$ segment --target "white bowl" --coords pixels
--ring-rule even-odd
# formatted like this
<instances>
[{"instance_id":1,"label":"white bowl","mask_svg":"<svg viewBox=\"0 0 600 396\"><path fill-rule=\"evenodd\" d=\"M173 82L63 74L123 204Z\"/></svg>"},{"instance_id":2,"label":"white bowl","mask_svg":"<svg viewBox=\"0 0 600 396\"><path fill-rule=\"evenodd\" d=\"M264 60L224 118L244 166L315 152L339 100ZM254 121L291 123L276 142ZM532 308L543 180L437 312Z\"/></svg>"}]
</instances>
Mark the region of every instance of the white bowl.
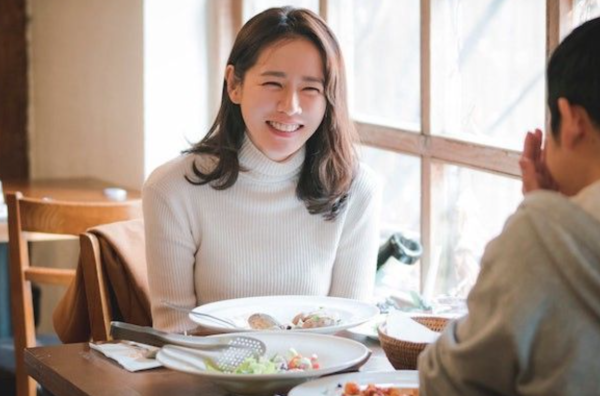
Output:
<instances>
[{"instance_id":1,"label":"white bowl","mask_svg":"<svg viewBox=\"0 0 600 396\"><path fill-rule=\"evenodd\" d=\"M270 357L276 353L284 355L290 348L294 348L299 353L304 356L310 356L316 353L320 365L320 369L297 372L285 372L273 374L238 374L201 370L159 351L157 358L164 366L174 370L185 372L205 377L217 385L234 394L241 395L263 395L286 392L293 387L303 382L325 375L341 371L366 361L370 352L363 344L349 339L327 335L307 333L289 332L255 332L249 336L258 339L264 342L266 346L266 356ZM219 335L210 337L230 337L236 334ZM248 332L238 334L248 336Z\"/></svg>"}]
</instances>

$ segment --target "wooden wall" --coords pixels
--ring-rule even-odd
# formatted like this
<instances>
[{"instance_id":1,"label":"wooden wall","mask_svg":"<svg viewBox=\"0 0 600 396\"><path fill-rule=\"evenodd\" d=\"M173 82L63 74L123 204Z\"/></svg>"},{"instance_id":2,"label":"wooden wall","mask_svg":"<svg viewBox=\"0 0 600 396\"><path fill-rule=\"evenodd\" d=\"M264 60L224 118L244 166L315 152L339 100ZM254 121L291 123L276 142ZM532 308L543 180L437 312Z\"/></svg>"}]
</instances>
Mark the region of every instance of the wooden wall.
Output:
<instances>
[{"instance_id":1,"label":"wooden wall","mask_svg":"<svg viewBox=\"0 0 600 396\"><path fill-rule=\"evenodd\" d=\"M28 154L27 121L28 100L27 57L26 24L27 26L26 0L0 0L0 179L28 178L29 171Z\"/></svg>"}]
</instances>

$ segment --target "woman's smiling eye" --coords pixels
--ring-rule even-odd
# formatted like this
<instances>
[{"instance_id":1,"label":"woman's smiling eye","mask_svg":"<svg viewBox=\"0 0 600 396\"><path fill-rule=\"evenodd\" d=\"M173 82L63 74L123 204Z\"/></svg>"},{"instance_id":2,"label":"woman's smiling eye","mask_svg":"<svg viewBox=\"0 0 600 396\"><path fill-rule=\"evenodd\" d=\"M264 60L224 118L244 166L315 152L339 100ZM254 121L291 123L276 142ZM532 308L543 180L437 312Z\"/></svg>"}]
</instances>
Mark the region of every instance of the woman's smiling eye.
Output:
<instances>
[{"instance_id":1,"label":"woman's smiling eye","mask_svg":"<svg viewBox=\"0 0 600 396\"><path fill-rule=\"evenodd\" d=\"M310 87L305 87L304 90L313 93L311 92L317 93L321 93L321 89L317 87L316 87L308 86Z\"/></svg>"},{"instance_id":2,"label":"woman's smiling eye","mask_svg":"<svg viewBox=\"0 0 600 396\"><path fill-rule=\"evenodd\" d=\"M261 84L264 86L277 87L281 87L282 85L281 83L274 81L268 81Z\"/></svg>"}]
</instances>

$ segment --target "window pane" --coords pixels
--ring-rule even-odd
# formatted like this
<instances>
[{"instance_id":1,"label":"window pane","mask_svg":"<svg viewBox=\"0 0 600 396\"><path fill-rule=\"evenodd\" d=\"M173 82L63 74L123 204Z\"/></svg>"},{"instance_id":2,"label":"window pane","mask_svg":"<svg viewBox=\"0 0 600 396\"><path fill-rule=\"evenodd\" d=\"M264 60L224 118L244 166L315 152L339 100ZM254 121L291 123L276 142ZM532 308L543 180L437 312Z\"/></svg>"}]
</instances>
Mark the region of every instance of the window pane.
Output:
<instances>
[{"instance_id":1,"label":"window pane","mask_svg":"<svg viewBox=\"0 0 600 396\"><path fill-rule=\"evenodd\" d=\"M456 166L435 164L432 181L434 189L433 204L431 271L426 277L425 288L426 295L436 297L442 295L460 298L465 298L473 285L479 272L481 258L486 244L499 234L507 218L516 209L522 198L520 181L518 180Z\"/></svg>"},{"instance_id":2,"label":"window pane","mask_svg":"<svg viewBox=\"0 0 600 396\"><path fill-rule=\"evenodd\" d=\"M317 13L319 12L319 0L285 0L287 1L279 0L252 0L248 1L243 1L243 20L245 22L255 15L269 8L287 6L287 5L299 8L307 8Z\"/></svg>"},{"instance_id":3,"label":"window pane","mask_svg":"<svg viewBox=\"0 0 600 396\"><path fill-rule=\"evenodd\" d=\"M396 0L356 1L330 1L329 21L341 43L346 63L349 84L351 113L354 119L382 125L394 126L409 130L420 131L420 4L418 0Z\"/></svg>"},{"instance_id":4,"label":"window pane","mask_svg":"<svg viewBox=\"0 0 600 396\"><path fill-rule=\"evenodd\" d=\"M573 10L573 27L576 27L587 21L599 16L600 16L600 0L575 0Z\"/></svg>"},{"instance_id":5,"label":"window pane","mask_svg":"<svg viewBox=\"0 0 600 396\"><path fill-rule=\"evenodd\" d=\"M544 126L545 98L544 82L545 62L545 0L434 0L432 8L431 88L432 126L433 133L500 147L520 150L526 130Z\"/></svg>"},{"instance_id":6,"label":"window pane","mask_svg":"<svg viewBox=\"0 0 600 396\"><path fill-rule=\"evenodd\" d=\"M361 146L362 161L375 171L383 181L383 199L381 223L381 243L385 242L392 234L400 232L406 237L416 240L420 240L420 161L419 157L413 157L370 147ZM379 272L377 278L377 295L386 296L396 290L419 290L420 274L420 266L418 262L409 266L402 263L391 257Z\"/></svg>"}]
</instances>

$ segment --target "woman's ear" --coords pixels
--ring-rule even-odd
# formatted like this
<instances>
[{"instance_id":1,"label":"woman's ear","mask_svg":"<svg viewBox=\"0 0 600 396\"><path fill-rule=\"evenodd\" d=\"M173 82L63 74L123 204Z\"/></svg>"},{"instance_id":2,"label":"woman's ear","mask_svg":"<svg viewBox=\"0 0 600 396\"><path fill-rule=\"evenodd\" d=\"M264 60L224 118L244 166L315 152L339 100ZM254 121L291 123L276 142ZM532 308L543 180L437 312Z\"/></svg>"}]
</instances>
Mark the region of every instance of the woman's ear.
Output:
<instances>
[{"instance_id":1,"label":"woman's ear","mask_svg":"<svg viewBox=\"0 0 600 396\"><path fill-rule=\"evenodd\" d=\"M234 103L239 105L241 101L241 82L235 75L235 70L233 65L227 65L225 72L225 78L227 86L227 90L230 100Z\"/></svg>"}]
</instances>

